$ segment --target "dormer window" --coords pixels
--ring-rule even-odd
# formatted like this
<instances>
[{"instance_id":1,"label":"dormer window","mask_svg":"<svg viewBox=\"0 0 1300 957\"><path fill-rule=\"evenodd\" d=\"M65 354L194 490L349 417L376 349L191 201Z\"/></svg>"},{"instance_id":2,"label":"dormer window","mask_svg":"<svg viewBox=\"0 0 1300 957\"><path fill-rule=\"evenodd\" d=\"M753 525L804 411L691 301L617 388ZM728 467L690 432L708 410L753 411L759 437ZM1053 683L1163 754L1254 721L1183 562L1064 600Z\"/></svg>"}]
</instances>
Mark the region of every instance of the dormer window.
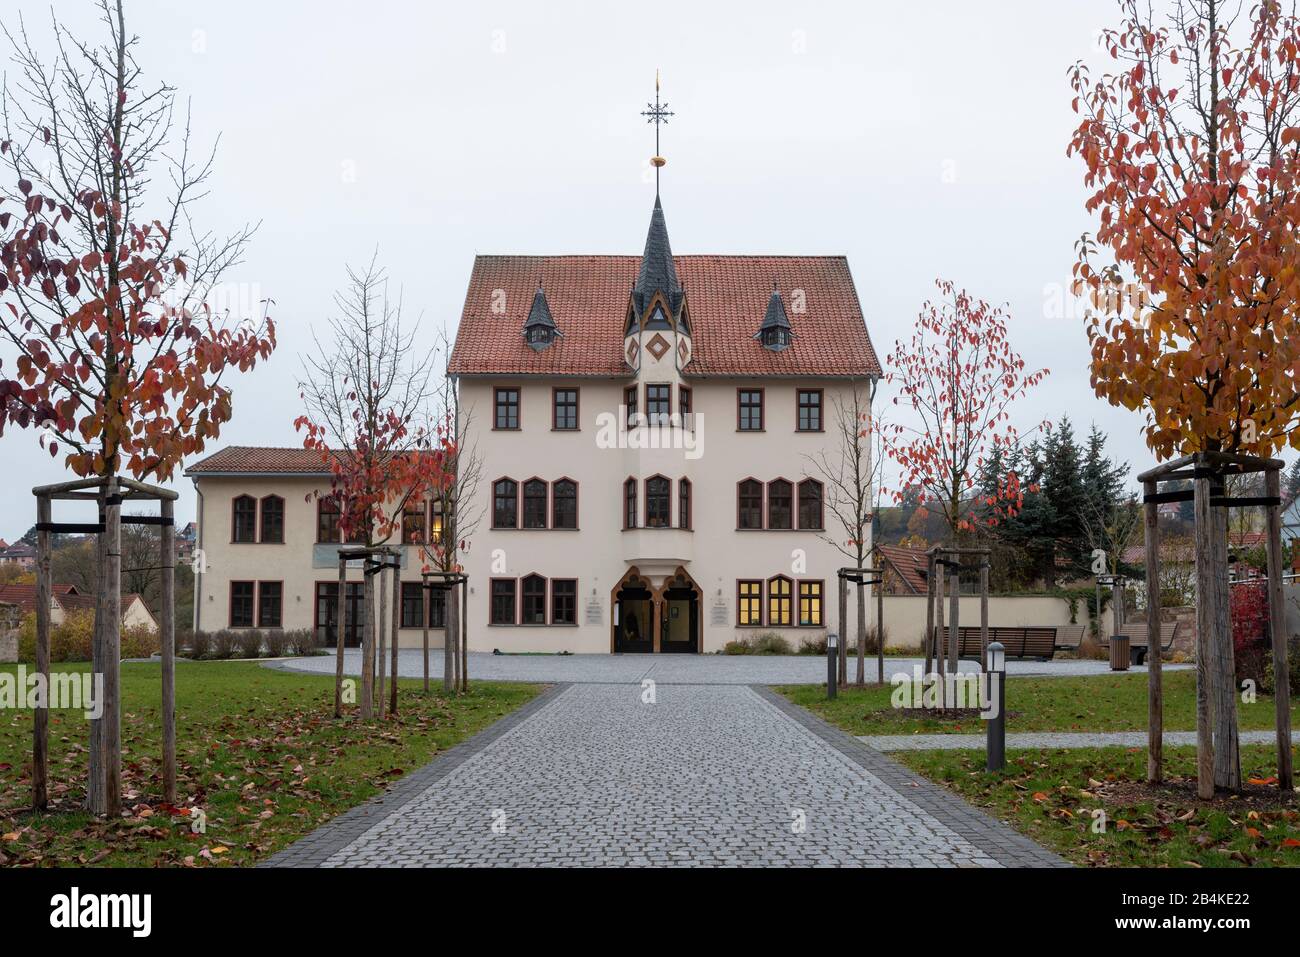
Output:
<instances>
[{"instance_id":1,"label":"dormer window","mask_svg":"<svg viewBox=\"0 0 1300 957\"><path fill-rule=\"evenodd\" d=\"M764 347L777 351L789 347L791 334L789 329L785 329L777 327L762 330L762 343Z\"/></svg>"},{"instance_id":2,"label":"dormer window","mask_svg":"<svg viewBox=\"0 0 1300 957\"><path fill-rule=\"evenodd\" d=\"M765 316L759 330L754 337L763 347L773 351L781 351L790 346L793 336L792 328L788 318L776 283L774 281Z\"/></svg>"},{"instance_id":3,"label":"dormer window","mask_svg":"<svg viewBox=\"0 0 1300 957\"><path fill-rule=\"evenodd\" d=\"M554 321L542 286L539 281L523 330L524 339L528 346L535 351L542 351L558 338L562 337Z\"/></svg>"}]
</instances>

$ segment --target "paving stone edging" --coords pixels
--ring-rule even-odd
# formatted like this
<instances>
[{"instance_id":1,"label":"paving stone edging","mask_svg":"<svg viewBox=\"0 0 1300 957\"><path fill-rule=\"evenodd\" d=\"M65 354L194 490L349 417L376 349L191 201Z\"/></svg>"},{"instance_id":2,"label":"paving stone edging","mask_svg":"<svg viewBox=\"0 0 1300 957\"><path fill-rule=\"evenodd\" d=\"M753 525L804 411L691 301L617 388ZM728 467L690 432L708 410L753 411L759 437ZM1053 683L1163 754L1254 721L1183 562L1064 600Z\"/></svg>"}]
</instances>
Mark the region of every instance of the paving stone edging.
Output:
<instances>
[{"instance_id":1,"label":"paving stone edging","mask_svg":"<svg viewBox=\"0 0 1300 957\"><path fill-rule=\"evenodd\" d=\"M937 785L789 700L768 686L751 685L758 696L866 770L1002 865L1009 867L1073 867L1071 863Z\"/></svg>"},{"instance_id":2,"label":"paving stone edging","mask_svg":"<svg viewBox=\"0 0 1300 957\"><path fill-rule=\"evenodd\" d=\"M557 683L514 711L506 715L465 741L437 755L424 766L406 775L383 793L338 815L297 840L288 847L256 865L260 867L317 867L358 838L377 823L395 813L438 781L556 699L569 687L569 683Z\"/></svg>"}]
</instances>

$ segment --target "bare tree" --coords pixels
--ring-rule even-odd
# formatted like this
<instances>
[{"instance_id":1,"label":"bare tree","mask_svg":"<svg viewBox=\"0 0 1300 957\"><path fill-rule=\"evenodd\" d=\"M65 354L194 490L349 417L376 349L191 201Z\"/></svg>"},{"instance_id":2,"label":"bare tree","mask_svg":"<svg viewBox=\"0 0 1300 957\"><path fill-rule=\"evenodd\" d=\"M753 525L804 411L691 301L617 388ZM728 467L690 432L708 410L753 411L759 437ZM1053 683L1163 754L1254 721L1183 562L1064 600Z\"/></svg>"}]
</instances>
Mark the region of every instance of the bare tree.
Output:
<instances>
[{"instance_id":1,"label":"bare tree","mask_svg":"<svg viewBox=\"0 0 1300 957\"><path fill-rule=\"evenodd\" d=\"M429 428L428 410L439 393L434 376L436 351L417 346L418 321L408 329L404 327L401 295L390 299L387 276L377 262L377 252L364 270L347 269L347 284L334 298L336 314L327 321L333 340L327 344L315 337L315 354L305 358L301 394L307 410L294 424L306 432L304 446L317 450L331 471L330 496L340 511L340 539L375 548L386 545L402 527L402 515L409 501L432 484L435 472L441 468L437 434ZM369 570L364 577L361 718L372 716L375 675L375 585ZM400 608L392 607L389 613L400 616Z\"/></svg>"},{"instance_id":2,"label":"bare tree","mask_svg":"<svg viewBox=\"0 0 1300 957\"><path fill-rule=\"evenodd\" d=\"M876 385L875 380L855 380L833 398L834 413L828 429L835 438L828 446L807 458L815 475L824 486L824 508L829 511L835 525L820 536L859 568L866 567L870 549L868 539L878 502L879 477L882 460L878 422L873 421L871 405ZM857 589L857 684L865 684L866 590L860 585ZM847 637L845 633L841 638L839 656L839 680L847 681ZM839 628L844 631L845 623L840 621ZM883 642L883 634L875 637Z\"/></svg>"}]
</instances>

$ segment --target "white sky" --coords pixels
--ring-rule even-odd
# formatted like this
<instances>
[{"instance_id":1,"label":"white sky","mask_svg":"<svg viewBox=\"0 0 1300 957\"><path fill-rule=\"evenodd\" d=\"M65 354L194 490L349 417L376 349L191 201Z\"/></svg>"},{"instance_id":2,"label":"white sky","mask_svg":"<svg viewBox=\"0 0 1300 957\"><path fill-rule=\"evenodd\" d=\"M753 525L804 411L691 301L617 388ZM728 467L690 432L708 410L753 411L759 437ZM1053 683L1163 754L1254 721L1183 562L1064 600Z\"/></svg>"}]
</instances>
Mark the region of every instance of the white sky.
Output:
<instances>
[{"instance_id":1,"label":"white sky","mask_svg":"<svg viewBox=\"0 0 1300 957\"><path fill-rule=\"evenodd\" d=\"M128 0L128 29L140 35L139 59L150 78L167 80L192 100L198 140L223 137L211 194L199 218L215 232L262 220L245 264L230 276L246 299L272 297L280 346L269 362L234 383L234 417L215 448L226 444L297 445L299 358L349 264L365 262L376 245L431 343L438 326L457 322L475 253L640 253L653 199L653 132L642 117L658 66L673 119L663 130L663 201L675 253L847 254L875 346L882 357L904 338L939 275L1012 309L1012 342L1031 366L1047 366L1053 374L1019 410L1024 423L1069 413L1082 433L1093 420L1111 434L1111 451L1144 469L1152 460L1139 435L1140 418L1092 397L1083 323L1058 309L1080 233L1093 227L1083 209L1082 164L1064 154L1075 119L1065 70L1080 57L1100 65L1096 33L1119 20L1114 0L881 3L486 3ZM14 430L0 438L0 536L12 541L34 522L33 484L65 480L64 468L37 447L35 435ZM5 0L5 24L21 9L37 42L49 50L49 3ZM57 14L81 36L102 36L89 0L56 0ZM193 487L181 478L178 521L193 518Z\"/></svg>"}]
</instances>

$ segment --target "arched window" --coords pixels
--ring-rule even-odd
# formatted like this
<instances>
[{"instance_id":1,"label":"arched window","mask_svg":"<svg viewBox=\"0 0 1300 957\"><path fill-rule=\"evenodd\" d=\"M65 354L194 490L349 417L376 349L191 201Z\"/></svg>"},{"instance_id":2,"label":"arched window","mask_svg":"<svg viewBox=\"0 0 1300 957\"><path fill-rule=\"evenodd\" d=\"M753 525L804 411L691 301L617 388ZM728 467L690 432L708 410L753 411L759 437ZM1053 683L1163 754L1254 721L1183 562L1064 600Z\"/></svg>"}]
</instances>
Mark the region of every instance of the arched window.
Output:
<instances>
[{"instance_id":1,"label":"arched window","mask_svg":"<svg viewBox=\"0 0 1300 957\"><path fill-rule=\"evenodd\" d=\"M232 541L236 543L256 543L257 501L250 495L240 495L233 500L232 515Z\"/></svg>"},{"instance_id":2,"label":"arched window","mask_svg":"<svg viewBox=\"0 0 1300 957\"><path fill-rule=\"evenodd\" d=\"M284 499L277 495L268 495L261 500L260 532L260 541L264 543L284 543L284 528L285 506Z\"/></svg>"},{"instance_id":3,"label":"arched window","mask_svg":"<svg viewBox=\"0 0 1300 957\"><path fill-rule=\"evenodd\" d=\"M768 580L768 626L790 626L792 617L792 580L783 576L777 576Z\"/></svg>"},{"instance_id":4,"label":"arched window","mask_svg":"<svg viewBox=\"0 0 1300 957\"><path fill-rule=\"evenodd\" d=\"M518 483L508 477L495 481L493 488L493 528L518 528Z\"/></svg>"},{"instance_id":5,"label":"arched window","mask_svg":"<svg viewBox=\"0 0 1300 957\"><path fill-rule=\"evenodd\" d=\"M800 529L815 530L820 530L824 529L823 518L823 488L822 483L814 479L808 478L798 484L798 524Z\"/></svg>"},{"instance_id":6,"label":"arched window","mask_svg":"<svg viewBox=\"0 0 1300 957\"><path fill-rule=\"evenodd\" d=\"M545 529L547 525L548 497L548 484L541 479L535 478L525 482L523 488L523 527L527 529Z\"/></svg>"},{"instance_id":7,"label":"arched window","mask_svg":"<svg viewBox=\"0 0 1300 957\"><path fill-rule=\"evenodd\" d=\"M679 482L679 528L688 529L692 528L691 501L691 482L683 477Z\"/></svg>"},{"instance_id":8,"label":"arched window","mask_svg":"<svg viewBox=\"0 0 1300 957\"><path fill-rule=\"evenodd\" d=\"M792 529L792 484L784 479L778 479L770 482L767 487L768 505L768 529Z\"/></svg>"},{"instance_id":9,"label":"arched window","mask_svg":"<svg viewBox=\"0 0 1300 957\"><path fill-rule=\"evenodd\" d=\"M756 480L748 479L738 483L738 528L743 529L763 529L763 485Z\"/></svg>"},{"instance_id":10,"label":"arched window","mask_svg":"<svg viewBox=\"0 0 1300 957\"><path fill-rule=\"evenodd\" d=\"M534 574L522 578L522 597L521 624L530 625L546 623L546 580L541 576Z\"/></svg>"},{"instance_id":11,"label":"arched window","mask_svg":"<svg viewBox=\"0 0 1300 957\"><path fill-rule=\"evenodd\" d=\"M637 481L633 478L628 478L624 484L624 529L633 529L637 527L638 508L637 499Z\"/></svg>"},{"instance_id":12,"label":"arched window","mask_svg":"<svg viewBox=\"0 0 1300 957\"><path fill-rule=\"evenodd\" d=\"M664 476L658 475L646 479L646 505L645 524L647 528L668 528L671 523L670 501L671 497L671 481Z\"/></svg>"},{"instance_id":13,"label":"arched window","mask_svg":"<svg viewBox=\"0 0 1300 957\"><path fill-rule=\"evenodd\" d=\"M576 482L568 479L559 479L552 484L552 528L561 529L576 529L578 525L578 487Z\"/></svg>"}]
</instances>

